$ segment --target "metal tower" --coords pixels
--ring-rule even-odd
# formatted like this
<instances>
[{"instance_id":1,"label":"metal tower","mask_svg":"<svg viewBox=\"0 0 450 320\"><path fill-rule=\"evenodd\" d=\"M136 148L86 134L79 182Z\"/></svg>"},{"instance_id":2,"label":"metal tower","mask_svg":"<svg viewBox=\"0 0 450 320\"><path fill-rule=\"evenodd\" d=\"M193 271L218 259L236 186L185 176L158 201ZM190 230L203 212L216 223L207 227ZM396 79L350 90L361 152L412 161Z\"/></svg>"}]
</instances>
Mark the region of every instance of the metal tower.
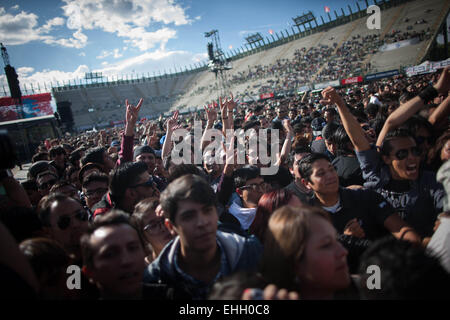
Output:
<instances>
[{"instance_id":1,"label":"metal tower","mask_svg":"<svg viewBox=\"0 0 450 320\"><path fill-rule=\"evenodd\" d=\"M209 60L208 67L210 71L215 73L220 96L224 96L228 95L228 91L230 86L227 75L227 70L233 69L229 60L225 56L222 50L219 37L218 30L213 30L209 32L205 32L205 38L211 38L211 42L208 42L207 48L208 52Z\"/></svg>"}]
</instances>

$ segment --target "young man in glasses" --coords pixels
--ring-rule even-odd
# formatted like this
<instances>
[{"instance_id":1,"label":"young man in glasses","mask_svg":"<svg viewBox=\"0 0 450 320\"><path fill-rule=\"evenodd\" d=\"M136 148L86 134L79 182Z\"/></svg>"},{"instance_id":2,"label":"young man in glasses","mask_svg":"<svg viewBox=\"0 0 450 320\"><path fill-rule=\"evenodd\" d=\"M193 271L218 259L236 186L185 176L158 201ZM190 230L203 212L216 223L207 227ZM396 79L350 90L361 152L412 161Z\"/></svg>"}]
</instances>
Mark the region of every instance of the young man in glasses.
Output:
<instances>
[{"instance_id":1,"label":"young man in glasses","mask_svg":"<svg viewBox=\"0 0 450 320\"><path fill-rule=\"evenodd\" d=\"M50 171L45 171L38 174L36 180L37 187L41 197L48 195L51 188L58 180L58 179L57 175Z\"/></svg>"},{"instance_id":2,"label":"young man in glasses","mask_svg":"<svg viewBox=\"0 0 450 320\"><path fill-rule=\"evenodd\" d=\"M58 145L60 146L52 147L49 151L49 155L51 159L51 161L49 164L53 166L56 170L59 178L63 178L65 170L67 166L66 159L66 152L62 145Z\"/></svg>"},{"instance_id":3,"label":"young man in glasses","mask_svg":"<svg viewBox=\"0 0 450 320\"><path fill-rule=\"evenodd\" d=\"M100 202L99 202L92 208L94 219L98 214L103 214L114 208L120 209L130 214L132 213L136 204L145 198L154 196L159 197L159 192L154 181L147 171L147 165L143 162L140 161L136 162L126 162L115 169L111 175L109 187L109 192L104 195Z\"/></svg>"},{"instance_id":4,"label":"young man in glasses","mask_svg":"<svg viewBox=\"0 0 450 320\"><path fill-rule=\"evenodd\" d=\"M235 190L236 193L232 196L231 204L228 210L229 214L226 213L221 215L221 222L235 224L239 224L242 230L247 231L254 219L259 199L267 190L267 186L260 174L260 168L253 165L247 165L234 171L233 175Z\"/></svg>"},{"instance_id":5,"label":"young man in glasses","mask_svg":"<svg viewBox=\"0 0 450 320\"><path fill-rule=\"evenodd\" d=\"M213 284L220 279L238 271L254 271L257 267L262 250L261 245L255 237L245 238L236 234L218 231L218 215L216 206L217 202L215 193L206 180L197 175L188 174L181 177L171 182L161 195L161 205L165 219L166 226L176 238L167 244L156 260L152 262L146 270L144 276L144 283L164 284L173 289L173 299L206 299Z\"/></svg>"},{"instance_id":6,"label":"young man in glasses","mask_svg":"<svg viewBox=\"0 0 450 320\"><path fill-rule=\"evenodd\" d=\"M69 196L59 193L53 193L42 198L38 205L37 211L39 218L42 222L43 228L48 237L53 239L60 243L67 252L77 261L81 261L80 238L87 230L88 226L88 214L81 204L80 202Z\"/></svg>"},{"instance_id":7,"label":"young man in glasses","mask_svg":"<svg viewBox=\"0 0 450 320\"><path fill-rule=\"evenodd\" d=\"M108 192L109 180L108 176L105 174L97 173L93 172L93 173L87 175L84 179L82 185L82 190L84 197L85 202L88 208L92 209L94 205L100 201L104 195Z\"/></svg>"},{"instance_id":8,"label":"young man in glasses","mask_svg":"<svg viewBox=\"0 0 450 320\"><path fill-rule=\"evenodd\" d=\"M409 224L420 235L425 245L433 233L433 227L438 214L442 212L443 206L444 190L441 184L436 181L436 173L420 170L420 161L421 151L418 147L411 133L407 130L400 128L393 130L388 133L382 131L376 145L381 145L380 152L370 145L363 130L342 99L336 92L334 88L328 87L322 93L324 98L323 102L329 104L336 103L343 125L351 140L355 149L365 181L364 186L380 193L390 204L405 222ZM426 96L419 95L401 106L397 111L405 112L404 117L408 117L408 114L425 105ZM442 82L435 90L448 90L448 83L444 86ZM449 72L446 68L444 73Z\"/></svg>"}]
</instances>

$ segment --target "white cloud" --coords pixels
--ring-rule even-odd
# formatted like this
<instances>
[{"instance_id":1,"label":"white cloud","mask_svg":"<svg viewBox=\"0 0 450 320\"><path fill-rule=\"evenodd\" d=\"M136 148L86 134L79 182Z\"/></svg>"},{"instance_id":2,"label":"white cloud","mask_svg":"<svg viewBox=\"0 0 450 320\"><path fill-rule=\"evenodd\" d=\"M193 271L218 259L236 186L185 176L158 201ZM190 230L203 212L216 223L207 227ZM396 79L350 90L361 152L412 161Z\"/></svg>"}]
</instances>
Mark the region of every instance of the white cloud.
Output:
<instances>
[{"instance_id":1,"label":"white cloud","mask_svg":"<svg viewBox=\"0 0 450 320\"><path fill-rule=\"evenodd\" d=\"M137 56L110 64L108 66L94 70L92 72L102 72L104 76L112 77L110 76L116 77L120 74L129 74L133 73L133 70L137 70L139 75L141 74L141 70L149 70L145 74L146 76L149 72L152 76L154 71L158 75L159 70L162 74L165 69L168 73L170 68L170 70L174 71L174 64L179 71L181 66L182 68L207 60L207 54L203 53L196 54L185 51L167 51L158 49L152 52L147 52Z\"/></svg>"},{"instance_id":2,"label":"white cloud","mask_svg":"<svg viewBox=\"0 0 450 320\"><path fill-rule=\"evenodd\" d=\"M86 53L85 52L81 52L77 55L84 57L86 56Z\"/></svg>"},{"instance_id":3,"label":"white cloud","mask_svg":"<svg viewBox=\"0 0 450 320\"><path fill-rule=\"evenodd\" d=\"M0 34L2 34L2 41L9 45L16 45L26 43L30 41L36 40L40 40L40 35L36 29L38 22L38 16L32 13L27 13L23 11L16 15L12 15L5 12L4 8L0 8Z\"/></svg>"},{"instance_id":4,"label":"white cloud","mask_svg":"<svg viewBox=\"0 0 450 320\"><path fill-rule=\"evenodd\" d=\"M168 40L176 36L176 31L167 27L154 31L149 31L145 29L153 23L161 23L166 25L173 24L177 26L188 24L192 22L186 14L184 9L172 0L125 0L121 1L99 0L63 0L66 4L62 7L64 15L68 17L68 27L75 29L83 28L88 30L95 29L100 29L106 32L113 33L120 37L126 38L125 42L137 48L143 52L159 44L160 49L164 47Z\"/></svg>"},{"instance_id":5,"label":"white cloud","mask_svg":"<svg viewBox=\"0 0 450 320\"><path fill-rule=\"evenodd\" d=\"M60 39L56 39L53 37L43 37L43 39L44 43L48 44L52 44L59 45L65 47L77 48L78 49L85 47L87 43L88 37L84 34L83 34L81 30L77 30L74 34L73 32L73 38L66 39L62 38Z\"/></svg>"},{"instance_id":6,"label":"white cloud","mask_svg":"<svg viewBox=\"0 0 450 320\"><path fill-rule=\"evenodd\" d=\"M66 83L70 80L73 84L75 78L76 79L84 78L86 72L89 72L89 68L85 65L80 65L75 71L71 72L66 72L58 70L53 70L45 69L41 71L33 73L29 76L22 76L19 78L21 89L25 87L30 88L32 85L35 89L39 86L42 90L45 84L50 91L50 84L56 85L57 83L61 84ZM0 74L0 89L3 85L6 89L8 86L6 76Z\"/></svg>"},{"instance_id":7,"label":"white cloud","mask_svg":"<svg viewBox=\"0 0 450 320\"><path fill-rule=\"evenodd\" d=\"M17 4L13 6L12 5L11 10L18 10L19 9L19 5Z\"/></svg>"},{"instance_id":8,"label":"white cloud","mask_svg":"<svg viewBox=\"0 0 450 320\"><path fill-rule=\"evenodd\" d=\"M34 41L43 41L44 43L64 46L66 47L83 48L87 43L87 37L79 29L74 33L72 38L66 39L62 38L58 39L55 36L47 34L56 26L60 26L64 24L64 19L60 17L56 17L49 20L42 26L38 28L38 16L33 13L29 13L22 11L16 15L13 15L5 12L4 8L0 8L0 34L2 34L2 40L5 44L12 45L19 45Z\"/></svg>"},{"instance_id":9,"label":"white cloud","mask_svg":"<svg viewBox=\"0 0 450 320\"><path fill-rule=\"evenodd\" d=\"M63 25L65 20L64 19L60 17L56 17L47 21L45 25L44 25L38 30L42 33L49 33L52 29L55 26L59 26Z\"/></svg>"},{"instance_id":10,"label":"white cloud","mask_svg":"<svg viewBox=\"0 0 450 320\"><path fill-rule=\"evenodd\" d=\"M121 57L124 55L120 53L119 54L119 49L117 48L111 51L103 50L99 56L96 56L97 59L103 59L107 57L112 55L116 59Z\"/></svg>"},{"instance_id":11,"label":"white cloud","mask_svg":"<svg viewBox=\"0 0 450 320\"><path fill-rule=\"evenodd\" d=\"M34 68L32 67L21 67L17 69L18 75L20 77L28 75L28 74L33 72L34 70Z\"/></svg>"}]
</instances>

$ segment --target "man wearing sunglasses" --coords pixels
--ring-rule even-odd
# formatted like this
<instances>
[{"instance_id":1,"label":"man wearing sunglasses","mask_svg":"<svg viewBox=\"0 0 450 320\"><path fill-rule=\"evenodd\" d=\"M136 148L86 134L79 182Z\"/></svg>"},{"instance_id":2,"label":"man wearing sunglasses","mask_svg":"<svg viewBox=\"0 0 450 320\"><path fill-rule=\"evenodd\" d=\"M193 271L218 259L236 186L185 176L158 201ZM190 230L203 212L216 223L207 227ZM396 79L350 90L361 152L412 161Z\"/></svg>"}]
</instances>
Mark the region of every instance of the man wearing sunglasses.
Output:
<instances>
[{"instance_id":1,"label":"man wearing sunglasses","mask_svg":"<svg viewBox=\"0 0 450 320\"><path fill-rule=\"evenodd\" d=\"M127 162L121 165L114 170L111 176L109 187L109 192L105 194L102 198L92 209L94 218L99 214L103 214L114 208L122 210L130 214L132 213L136 204L143 199L154 196L159 198L159 192L154 181L147 171L147 165L141 161L136 162Z\"/></svg>"},{"instance_id":2,"label":"man wearing sunglasses","mask_svg":"<svg viewBox=\"0 0 450 320\"><path fill-rule=\"evenodd\" d=\"M67 252L77 261L81 261L80 238L87 230L88 226L88 214L81 204L80 202L69 196L59 193L53 193L42 198L38 205L37 211L38 216L42 223L44 232L48 235L48 237L60 243Z\"/></svg>"},{"instance_id":3,"label":"man wearing sunglasses","mask_svg":"<svg viewBox=\"0 0 450 320\"><path fill-rule=\"evenodd\" d=\"M434 224L438 214L442 212L444 192L442 185L436 181L436 173L420 170L420 150L410 131L400 128L393 130L386 134L381 132L383 142L379 151L370 145L361 126L340 97L333 88L329 87L322 92L324 103L334 103L338 106L338 110L344 127L354 146L365 181L364 186L379 192L399 214L403 220L411 226L421 236L424 245L433 233ZM423 99L419 96L410 100L398 109L408 111L411 107L424 105ZM442 89L438 85L438 92Z\"/></svg>"}]
</instances>

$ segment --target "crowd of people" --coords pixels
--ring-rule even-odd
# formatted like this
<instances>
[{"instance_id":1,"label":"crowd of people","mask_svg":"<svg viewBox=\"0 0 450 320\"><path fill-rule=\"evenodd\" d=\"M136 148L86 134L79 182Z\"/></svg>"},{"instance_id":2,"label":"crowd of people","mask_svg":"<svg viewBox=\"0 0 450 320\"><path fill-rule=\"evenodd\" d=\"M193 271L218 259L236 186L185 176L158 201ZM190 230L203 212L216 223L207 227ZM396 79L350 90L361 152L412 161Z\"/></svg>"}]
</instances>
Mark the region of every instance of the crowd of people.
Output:
<instances>
[{"instance_id":1,"label":"crowd of people","mask_svg":"<svg viewBox=\"0 0 450 320\"><path fill-rule=\"evenodd\" d=\"M446 298L450 277L450 210L448 196L450 189L450 96L450 68L435 73L408 78L402 75L366 84L324 89L317 95L307 91L304 95L270 99L247 104L237 102L232 95L205 107L203 112L180 115L177 111L169 117L151 121L139 118L142 98L135 104L125 102L125 126L43 141L32 158L27 180L20 183L11 173L17 162L10 136L1 133L0 263L3 290L11 297L38 299L141 299L174 300L236 299L419 299ZM272 134L258 140L258 150L265 149L272 160L268 165L261 152L256 154L247 148L261 131L278 134L278 142ZM74 289L68 285L69 266L81 269L79 285ZM381 270L373 289L370 270L374 265ZM277 167L276 174L264 175L268 166ZM241 142L244 146L243 163L239 162ZM242 140L236 132L247 132ZM200 141L194 132L200 127Z\"/></svg>"},{"instance_id":2,"label":"crowd of people","mask_svg":"<svg viewBox=\"0 0 450 320\"><path fill-rule=\"evenodd\" d=\"M386 34L382 41L379 34L362 35L355 35L340 45L334 41L332 45L320 44L308 49L304 47L295 51L291 59L277 59L274 63L267 65L257 64L250 66L245 70L239 71L231 75L229 82L231 86L235 86L257 80L264 80L256 90L248 89L251 94L261 94L272 92L289 91L309 84L313 78L317 82L321 82L340 79L344 77L350 77L361 74L370 70L371 66L370 62L365 62L367 57L378 52L382 45L410 39L417 38L421 41L430 39L431 35L430 28L424 29L419 31L413 30L413 25L405 31L395 30ZM191 93L191 97L208 91L212 93L219 88L214 84L210 84L209 87L205 86L199 87ZM321 65L325 65L318 74ZM330 41L335 39L330 37Z\"/></svg>"}]
</instances>

